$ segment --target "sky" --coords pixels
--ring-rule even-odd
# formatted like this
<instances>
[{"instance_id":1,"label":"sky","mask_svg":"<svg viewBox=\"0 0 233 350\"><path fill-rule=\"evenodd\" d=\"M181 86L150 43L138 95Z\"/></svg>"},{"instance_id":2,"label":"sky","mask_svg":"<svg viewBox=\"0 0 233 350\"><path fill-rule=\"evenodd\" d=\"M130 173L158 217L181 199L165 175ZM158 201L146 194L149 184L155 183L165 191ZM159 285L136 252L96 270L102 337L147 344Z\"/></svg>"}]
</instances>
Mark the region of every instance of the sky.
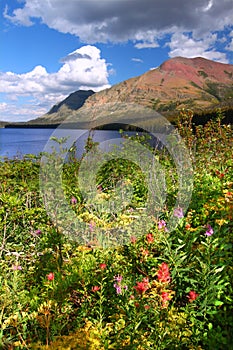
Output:
<instances>
[{"instance_id":1,"label":"sky","mask_svg":"<svg viewBox=\"0 0 233 350\"><path fill-rule=\"evenodd\" d=\"M157 67L167 59L178 56L191 57L199 56L224 63L233 64L233 0L88 0L0 0L0 120L9 121L27 121L43 115L55 104L66 98L69 94L80 89L99 91L130 78L137 76Z\"/></svg>"}]
</instances>

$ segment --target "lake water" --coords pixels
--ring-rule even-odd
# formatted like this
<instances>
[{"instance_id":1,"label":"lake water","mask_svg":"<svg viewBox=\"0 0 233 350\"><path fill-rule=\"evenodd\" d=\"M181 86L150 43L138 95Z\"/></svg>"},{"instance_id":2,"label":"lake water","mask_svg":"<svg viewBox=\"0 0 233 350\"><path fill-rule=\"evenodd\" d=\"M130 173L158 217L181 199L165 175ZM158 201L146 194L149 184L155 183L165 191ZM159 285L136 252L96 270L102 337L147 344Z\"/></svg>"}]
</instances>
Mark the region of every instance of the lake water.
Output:
<instances>
[{"instance_id":1,"label":"lake water","mask_svg":"<svg viewBox=\"0 0 233 350\"><path fill-rule=\"evenodd\" d=\"M37 155L43 151L51 136L54 136L58 138L68 136L73 140L72 142L77 140L78 156L79 156L83 153L87 138L90 132L86 130L66 130L39 128L0 128L0 160L4 160L4 156L10 159L18 158L22 158L26 154L30 154ZM114 144L118 143L117 140L118 138L120 144L121 135L118 131L106 130L96 130L90 135L93 137L93 141L106 143L109 139L109 144L112 139ZM132 135L132 132L127 133Z\"/></svg>"}]
</instances>

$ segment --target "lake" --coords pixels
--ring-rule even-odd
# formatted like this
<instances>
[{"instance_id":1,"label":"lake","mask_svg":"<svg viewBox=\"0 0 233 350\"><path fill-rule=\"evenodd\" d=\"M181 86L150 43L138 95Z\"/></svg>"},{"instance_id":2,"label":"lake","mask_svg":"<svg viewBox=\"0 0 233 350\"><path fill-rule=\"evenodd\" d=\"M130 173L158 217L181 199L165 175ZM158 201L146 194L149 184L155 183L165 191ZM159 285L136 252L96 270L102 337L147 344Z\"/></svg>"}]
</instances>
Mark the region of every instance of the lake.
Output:
<instances>
[{"instance_id":1,"label":"lake","mask_svg":"<svg viewBox=\"0 0 233 350\"><path fill-rule=\"evenodd\" d=\"M87 138L90 132L86 130L64 130L44 128L0 128L0 160L5 160L2 158L6 157L10 159L15 159L13 158L21 159L24 155L29 154L37 155L44 150L44 148L49 140L51 136L62 137L71 136L72 140L78 140L77 145L78 150L77 152L78 156L82 155ZM112 139L114 144L118 143L117 138L120 144L121 135L118 131L108 130L96 130L90 134L93 136L93 141L97 142L106 143L109 139L109 144ZM135 132L127 132L127 134L132 134Z\"/></svg>"}]
</instances>

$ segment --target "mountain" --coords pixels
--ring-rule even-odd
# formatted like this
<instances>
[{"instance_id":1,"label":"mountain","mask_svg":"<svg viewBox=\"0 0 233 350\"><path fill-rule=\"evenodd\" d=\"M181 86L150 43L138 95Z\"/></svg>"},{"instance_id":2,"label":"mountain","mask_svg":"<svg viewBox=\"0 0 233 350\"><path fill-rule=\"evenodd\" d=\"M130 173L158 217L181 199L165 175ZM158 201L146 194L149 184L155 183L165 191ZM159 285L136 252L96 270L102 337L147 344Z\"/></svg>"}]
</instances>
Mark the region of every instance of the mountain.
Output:
<instances>
[{"instance_id":1,"label":"mountain","mask_svg":"<svg viewBox=\"0 0 233 350\"><path fill-rule=\"evenodd\" d=\"M48 113L48 114L52 114L58 112L59 109L64 105L68 107L69 109L76 110L80 108L81 108L85 101L88 97L94 94L94 91L90 90L80 90L73 93L72 93L65 99L59 103L53 106Z\"/></svg>"},{"instance_id":2,"label":"mountain","mask_svg":"<svg viewBox=\"0 0 233 350\"><path fill-rule=\"evenodd\" d=\"M59 122L65 119L69 113L70 111L74 111L82 107L88 97L92 96L95 92L91 90L79 90L73 93L72 93L66 98L62 101L55 105L48 111L46 115L30 121L29 123L37 124L53 122Z\"/></svg>"},{"instance_id":3,"label":"mountain","mask_svg":"<svg viewBox=\"0 0 233 350\"><path fill-rule=\"evenodd\" d=\"M216 62L199 57L191 58L176 57L166 61L157 68L149 71L140 76L132 78L115 85L108 89L92 94L86 99L84 104L81 108L74 110L65 102L67 99L51 109L43 118L47 123L57 121L75 122L79 121L82 122L100 119L106 122L110 113L115 115L118 108L119 120L129 113L134 114L141 110L141 117L143 114L143 107L156 111L165 116L171 119L178 114L180 109L184 108L193 110L194 113L200 114L220 108L230 109L233 110L233 65Z\"/></svg>"}]
</instances>

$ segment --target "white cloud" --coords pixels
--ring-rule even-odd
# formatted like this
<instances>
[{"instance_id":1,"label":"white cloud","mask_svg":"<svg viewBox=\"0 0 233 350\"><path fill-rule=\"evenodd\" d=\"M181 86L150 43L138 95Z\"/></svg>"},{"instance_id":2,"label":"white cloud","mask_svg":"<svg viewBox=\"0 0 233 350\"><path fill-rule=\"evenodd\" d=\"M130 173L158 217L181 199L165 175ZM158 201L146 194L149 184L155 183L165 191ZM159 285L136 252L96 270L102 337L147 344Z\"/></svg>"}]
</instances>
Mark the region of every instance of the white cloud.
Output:
<instances>
[{"instance_id":1,"label":"white cloud","mask_svg":"<svg viewBox=\"0 0 233 350\"><path fill-rule=\"evenodd\" d=\"M136 42L137 47L151 47L155 47L157 35L161 35L165 32L171 32L171 28L180 31L192 31L196 39L211 31L223 30L225 25L232 25L232 0L226 0L222 1L216 0L172 0L133 0L135 1L117 0L69 0L64 4L64 0L46 0L42 1L34 0L25 0L25 4L21 4L21 8L15 9L11 13L11 8L6 8L4 13L6 18L14 23L28 26L33 24L34 19L38 18L49 27L64 33L70 33L76 35L85 43L107 42L119 42L131 40ZM143 40L142 44L139 40Z\"/></svg>"},{"instance_id":2,"label":"white cloud","mask_svg":"<svg viewBox=\"0 0 233 350\"><path fill-rule=\"evenodd\" d=\"M142 63L143 63L143 60L139 58L132 58L131 60L135 62Z\"/></svg>"},{"instance_id":3,"label":"white cloud","mask_svg":"<svg viewBox=\"0 0 233 350\"><path fill-rule=\"evenodd\" d=\"M39 21L51 28L63 33L69 33L78 37L82 42L91 44L103 42L107 43L111 42L115 43L132 41L137 49L157 48L167 42L170 57L178 56L191 57L199 56L223 62L227 62L226 54L216 50L217 34L210 34L223 31L227 26L230 32L232 28L232 0L172 0L132 0L70 0L65 2L61 0L24 0L19 2L18 8L13 8L11 2L5 7L4 16L7 20L17 25L30 26ZM1 84L0 91L13 98L23 96L34 96L33 108L38 105L38 115L31 116L37 111L31 111L28 103L23 107L28 110L29 116L35 117L44 113L55 103L74 91L80 89L92 89L97 91L109 86L108 81L109 74L114 74L114 70L100 56L100 52L96 47L87 45L60 59L61 67L56 73L48 73L46 67L38 66L31 71L23 74L16 74L12 72L0 73ZM233 50L232 40L225 49ZM228 36L233 36L232 30ZM1 118L5 117L1 112Z\"/></svg>"},{"instance_id":4,"label":"white cloud","mask_svg":"<svg viewBox=\"0 0 233 350\"><path fill-rule=\"evenodd\" d=\"M158 45L157 41L152 42L150 41L146 41L148 40L140 42L139 42L135 44L135 47L138 49L151 48L155 48L159 47L159 43Z\"/></svg>"},{"instance_id":5,"label":"white cloud","mask_svg":"<svg viewBox=\"0 0 233 350\"><path fill-rule=\"evenodd\" d=\"M172 35L171 40L167 45L169 46L171 50L169 54L170 57L174 57L179 56L190 58L197 57L202 57L213 60L219 61L223 63L227 63L226 54L221 52L215 51L214 46L217 39L217 34L208 35L204 39L198 40L193 39L190 35L181 33L176 33Z\"/></svg>"},{"instance_id":6,"label":"white cloud","mask_svg":"<svg viewBox=\"0 0 233 350\"><path fill-rule=\"evenodd\" d=\"M17 74L12 72L0 73L1 84L0 87L0 92L15 98L28 97L32 95L33 99L30 103L22 104L22 109L20 110L16 103L9 103L9 107L2 105L3 110L0 118L8 121L12 112L12 118L18 114L20 118L24 113L29 116L28 119L32 119L45 113L50 109L52 105L65 98L70 93L80 89L86 90L90 89L97 91L110 87L108 80L108 65L105 60L101 58L99 49L94 46L87 45L82 47L71 53L62 59L63 64L59 70L55 73L48 73L45 67L37 66L31 71L23 74Z\"/></svg>"},{"instance_id":7,"label":"white cloud","mask_svg":"<svg viewBox=\"0 0 233 350\"><path fill-rule=\"evenodd\" d=\"M213 0L210 0L207 5L203 8L203 11L206 12L210 10L212 8L213 4Z\"/></svg>"}]
</instances>

